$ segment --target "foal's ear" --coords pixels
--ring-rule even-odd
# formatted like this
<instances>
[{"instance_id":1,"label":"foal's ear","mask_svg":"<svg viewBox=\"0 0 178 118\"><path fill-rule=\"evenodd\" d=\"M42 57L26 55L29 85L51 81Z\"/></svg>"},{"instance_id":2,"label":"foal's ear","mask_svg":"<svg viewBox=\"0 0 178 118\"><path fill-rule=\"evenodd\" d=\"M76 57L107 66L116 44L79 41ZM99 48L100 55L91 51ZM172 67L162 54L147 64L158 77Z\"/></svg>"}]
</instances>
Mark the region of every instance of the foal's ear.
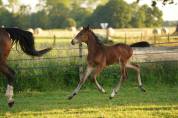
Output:
<instances>
[{"instance_id":1,"label":"foal's ear","mask_svg":"<svg viewBox=\"0 0 178 118\"><path fill-rule=\"evenodd\" d=\"M88 24L86 28L88 31L90 28Z\"/></svg>"},{"instance_id":2,"label":"foal's ear","mask_svg":"<svg viewBox=\"0 0 178 118\"><path fill-rule=\"evenodd\" d=\"M88 24L87 27L85 27L83 26L84 31L85 30L89 30L90 29Z\"/></svg>"}]
</instances>

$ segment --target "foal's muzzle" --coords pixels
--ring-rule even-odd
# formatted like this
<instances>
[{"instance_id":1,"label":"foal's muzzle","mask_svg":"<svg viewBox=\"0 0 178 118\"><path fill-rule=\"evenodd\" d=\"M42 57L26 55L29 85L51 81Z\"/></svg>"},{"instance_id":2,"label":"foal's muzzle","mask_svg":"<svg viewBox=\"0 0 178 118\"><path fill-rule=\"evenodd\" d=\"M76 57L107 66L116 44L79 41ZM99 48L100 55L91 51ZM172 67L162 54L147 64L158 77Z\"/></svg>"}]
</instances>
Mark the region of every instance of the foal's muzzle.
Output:
<instances>
[{"instance_id":1,"label":"foal's muzzle","mask_svg":"<svg viewBox=\"0 0 178 118\"><path fill-rule=\"evenodd\" d=\"M79 41L78 40L74 38L71 42L72 45L76 45L74 44L79 43Z\"/></svg>"}]
</instances>

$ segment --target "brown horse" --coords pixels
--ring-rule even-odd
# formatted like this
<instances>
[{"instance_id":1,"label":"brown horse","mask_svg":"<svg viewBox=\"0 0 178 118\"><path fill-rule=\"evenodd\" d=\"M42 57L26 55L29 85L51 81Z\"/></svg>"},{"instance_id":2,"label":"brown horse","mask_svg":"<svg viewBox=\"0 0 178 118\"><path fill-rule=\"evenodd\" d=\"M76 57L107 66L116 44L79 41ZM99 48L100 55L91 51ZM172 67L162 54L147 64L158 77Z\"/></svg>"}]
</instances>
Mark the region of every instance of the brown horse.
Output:
<instances>
[{"instance_id":1,"label":"brown horse","mask_svg":"<svg viewBox=\"0 0 178 118\"><path fill-rule=\"evenodd\" d=\"M139 87L141 90L145 92L145 90L142 85L140 74L140 69L138 65L129 63L129 60L133 54L133 51L131 47L147 47L150 45L146 42L140 42L130 45L130 46L125 44L119 43L112 46L106 46L101 43L100 42L95 34L91 31L89 27L87 27L82 29L71 42L74 46L74 44L83 42L87 44L88 48L87 64L87 68L85 73L83 77L79 82L78 86L68 98L68 99L72 99L79 91L81 87L87 79L87 78L94 69L94 73L93 78L97 88L100 92L105 93L105 91L101 85L97 82L96 78L99 73L107 66L115 63L120 64L121 71L121 75L120 80L117 85L113 90L111 94L110 98L113 98L120 88L123 81L123 80L127 78L127 73L126 68L131 68L135 70L136 70Z\"/></svg>"},{"instance_id":2,"label":"brown horse","mask_svg":"<svg viewBox=\"0 0 178 118\"><path fill-rule=\"evenodd\" d=\"M6 93L5 95L7 96L8 102L9 107L12 107L14 103L13 94L13 84L15 77L15 71L8 66L6 62L7 60L7 58L14 43L19 43L22 50L22 51L28 55L33 56L40 56L46 53L51 50L51 48L47 48L43 50L39 51L36 51L34 44L34 38L31 32L26 31L16 28L0 28L0 72L6 76L8 84L7 87Z\"/></svg>"}]
</instances>

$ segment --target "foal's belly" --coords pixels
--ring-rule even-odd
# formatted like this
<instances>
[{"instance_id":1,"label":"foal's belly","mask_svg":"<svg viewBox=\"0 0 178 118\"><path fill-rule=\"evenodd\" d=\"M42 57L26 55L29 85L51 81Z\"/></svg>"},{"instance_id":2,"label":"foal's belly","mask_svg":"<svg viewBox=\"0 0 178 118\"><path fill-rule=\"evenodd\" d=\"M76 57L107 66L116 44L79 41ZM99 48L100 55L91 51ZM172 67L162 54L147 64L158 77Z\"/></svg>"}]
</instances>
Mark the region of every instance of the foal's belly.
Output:
<instances>
[{"instance_id":1,"label":"foal's belly","mask_svg":"<svg viewBox=\"0 0 178 118\"><path fill-rule=\"evenodd\" d=\"M117 63L119 63L119 58L118 60L116 56L107 56L106 59L106 63L107 65L111 65Z\"/></svg>"}]
</instances>

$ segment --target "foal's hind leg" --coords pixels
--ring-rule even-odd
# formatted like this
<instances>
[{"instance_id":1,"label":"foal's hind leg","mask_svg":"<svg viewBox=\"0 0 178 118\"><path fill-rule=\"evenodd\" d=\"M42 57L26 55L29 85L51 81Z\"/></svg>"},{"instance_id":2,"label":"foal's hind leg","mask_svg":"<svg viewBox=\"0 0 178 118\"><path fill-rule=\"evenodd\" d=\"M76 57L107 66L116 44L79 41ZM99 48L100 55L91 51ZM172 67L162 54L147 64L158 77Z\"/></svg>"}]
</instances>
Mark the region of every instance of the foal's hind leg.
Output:
<instances>
[{"instance_id":1,"label":"foal's hind leg","mask_svg":"<svg viewBox=\"0 0 178 118\"><path fill-rule=\"evenodd\" d=\"M96 78L98 74L102 71L102 67L101 66L97 66L93 77L94 79L94 83L95 81L96 86L100 92L101 91L102 93L106 93L104 89L98 82Z\"/></svg>"},{"instance_id":2,"label":"foal's hind leg","mask_svg":"<svg viewBox=\"0 0 178 118\"><path fill-rule=\"evenodd\" d=\"M140 69L139 65L135 64L128 63L127 62L126 67L129 68L133 69L137 71L137 78L139 86L139 88L142 90L140 91L146 92L146 91L143 87L140 74Z\"/></svg>"},{"instance_id":3,"label":"foal's hind leg","mask_svg":"<svg viewBox=\"0 0 178 118\"><path fill-rule=\"evenodd\" d=\"M82 86L84 84L88 77L91 73L93 71L93 67L89 66L88 66L85 73L83 77L79 82L77 87L68 98L68 99L72 99L76 94L77 96L77 94Z\"/></svg>"},{"instance_id":4,"label":"foal's hind leg","mask_svg":"<svg viewBox=\"0 0 178 118\"><path fill-rule=\"evenodd\" d=\"M8 102L9 107L12 107L14 103L13 94L13 83L15 76L14 70L13 72L12 69L5 64L2 64L1 62L0 71L7 77L8 83L6 92L5 96L6 94Z\"/></svg>"},{"instance_id":5,"label":"foal's hind leg","mask_svg":"<svg viewBox=\"0 0 178 118\"><path fill-rule=\"evenodd\" d=\"M123 74L126 74L125 70L126 72L125 66L121 65L121 74L120 79L117 85L116 86L113 90L110 96L110 99L112 99L117 93L119 91L124 79L126 78L123 76L127 76Z\"/></svg>"}]
</instances>

